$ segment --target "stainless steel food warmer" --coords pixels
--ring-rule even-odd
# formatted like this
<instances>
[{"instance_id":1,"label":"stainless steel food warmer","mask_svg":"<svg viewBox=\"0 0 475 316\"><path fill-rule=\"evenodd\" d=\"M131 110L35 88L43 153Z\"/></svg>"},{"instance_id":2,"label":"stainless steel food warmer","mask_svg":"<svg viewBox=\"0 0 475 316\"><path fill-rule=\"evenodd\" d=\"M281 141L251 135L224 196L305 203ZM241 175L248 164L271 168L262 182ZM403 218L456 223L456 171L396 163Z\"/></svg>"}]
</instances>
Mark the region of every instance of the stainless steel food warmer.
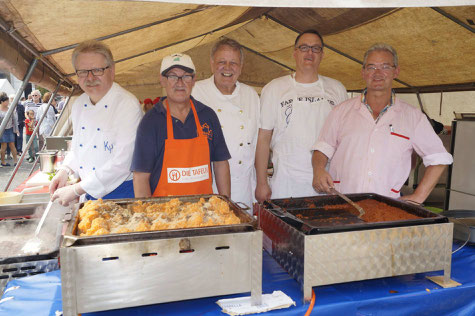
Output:
<instances>
[{"instance_id":1,"label":"stainless steel food warmer","mask_svg":"<svg viewBox=\"0 0 475 316\"><path fill-rule=\"evenodd\" d=\"M301 284L305 300L310 300L312 287L316 286L431 271L444 270L444 282L450 281L453 224L448 222L447 218L430 212L421 207L375 194L349 194L348 196L356 202L365 199L373 199L397 207L423 218L415 220L405 220L390 222L366 223L358 219L355 215L339 213L334 220L325 218L325 214L335 214L324 212L321 207L327 205L344 204L343 200L337 196L322 196L292 199L284 199L274 200L259 207L260 226L264 233L264 247L289 274ZM314 214L314 220L302 220L300 215Z\"/></svg>"},{"instance_id":2,"label":"stainless steel food warmer","mask_svg":"<svg viewBox=\"0 0 475 316\"><path fill-rule=\"evenodd\" d=\"M261 300L262 260L262 233L257 226L257 220L228 199L221 196L227 202L235 215L241 219L241 224L184 229L142 232L81 237L77 236L78 214L79 206L73 213L60 249L63 307L64 315L75 315L83 313L197 298L230 294L250 291L253 303L259 304ZM201 198L209 199L212 195L178 196L182 202L196 202ZM144 202L165 202L176 197L140 199ZM112 200L122 206L134 203L136 199Z\"/></svg>"}]
</instances>

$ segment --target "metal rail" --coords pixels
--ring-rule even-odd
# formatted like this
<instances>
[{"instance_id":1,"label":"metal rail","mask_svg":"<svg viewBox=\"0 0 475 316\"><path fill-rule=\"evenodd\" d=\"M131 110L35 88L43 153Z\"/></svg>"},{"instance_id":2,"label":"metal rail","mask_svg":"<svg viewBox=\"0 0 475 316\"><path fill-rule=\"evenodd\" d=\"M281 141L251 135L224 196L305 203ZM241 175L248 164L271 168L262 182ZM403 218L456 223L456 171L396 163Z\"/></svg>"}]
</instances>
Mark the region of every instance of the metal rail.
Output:
<instances>
[{"instance_id":1,"label":"metal rail","mask_svg":"<svg viewBox=\"0 0 475 316\"><path fill-rule=\"evenodd\" d=\"M60 80L57 85L49 101L48 102L46 109L42 115L39 121L32 134L33 135L28 142L25 149L20 157L20 158L15 167L4 189L4 193L5 192L9 189L10 185L24 159L25 156L28 150L31 146L35 138L35 134L39 136L39 128L47 113L51 105L52 101L56 95L60 87L63 82L64 81Z\"/></svg>"}]
</instances>

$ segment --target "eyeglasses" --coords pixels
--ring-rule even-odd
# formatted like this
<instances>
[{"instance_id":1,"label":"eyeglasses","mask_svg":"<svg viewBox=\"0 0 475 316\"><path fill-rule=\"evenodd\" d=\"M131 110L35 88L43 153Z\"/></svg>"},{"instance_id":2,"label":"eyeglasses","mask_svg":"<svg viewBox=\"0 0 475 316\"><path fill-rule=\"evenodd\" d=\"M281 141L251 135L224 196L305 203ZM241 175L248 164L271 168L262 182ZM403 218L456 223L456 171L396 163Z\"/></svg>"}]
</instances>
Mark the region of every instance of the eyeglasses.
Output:
<instances>
[{"instance_id":1,"label":"eyeglasses","mask_svg":"<svg viewBox=\"0 0 475 316\"><path fill-rule=\"evenodd\" d=\"M380 70L384 72L388 72L392 70L392 69L396 67L394 65L386 64L379 65L369 64L370 65L366 65L365 68L368 72L375 72L376 70Z\"/></svg>"},{"instance_id":2,"label":"eyeglasses","mask_svg":"<svg viewBox=\"0 0 475 316\"><path fill-rule=\"evenodd\" d=\"M32 97L40 97L40 95L32 95Z\"/></svg>"},{"instance_id":3,"label":"eyeglasses","mask_svg":"<svg viewBox=\"0 0 475 316\"><path fill-rule=\"evenodd\" d=\"M90 69L88 70L76 70L76 75L80 78L84 78L88 76L89 72L91 72L93 76L101 76L103 75L105 70L109 68L110 68L110 66L106 66L108 67Z\"/></svg>"},{"instance_id":4,"label":"eyeglasses","mask_svg":"<svg viewBox=\"0 0 475 316\"><path fill-rule=\"evenodd\" d=\"M164 75L170 83L177 83L180 78L184 83L189 83L193 80L194 76L195 75L188 75L186 74L182 76L178 76L173 74L169 75Z\"/></svg>"},{"instance_id":5,"label":"eyeglasses","mask_svg":"<svg viewBox=\"0 0 475 316\"><path fill-rule=\"evenodd\" d=\"M308 52L310 50L314 53L319 53L321 52L323 48L322 47L318 45L310 46L304 44L297 47L301 52Z\"/></svg>"}]
</instances>

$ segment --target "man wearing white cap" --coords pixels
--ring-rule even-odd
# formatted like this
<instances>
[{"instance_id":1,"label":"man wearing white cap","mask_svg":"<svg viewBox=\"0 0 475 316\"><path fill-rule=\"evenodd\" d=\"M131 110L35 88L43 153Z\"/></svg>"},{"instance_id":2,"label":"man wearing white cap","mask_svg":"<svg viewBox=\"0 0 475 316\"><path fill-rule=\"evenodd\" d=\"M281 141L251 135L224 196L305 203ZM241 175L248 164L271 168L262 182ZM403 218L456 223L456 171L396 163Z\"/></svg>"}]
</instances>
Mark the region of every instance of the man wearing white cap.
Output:
<instances>
[{"instance_id":1,"label":"man wearing white cap","mask_svg":"<svg viewBox=\"0 0 475 316\"><path fill-rule=\"evenodd\" d=\"M218 118L212 109L191 97L191 91L195 83L195 67L190 57L184 54L173 54L164 58L161 65L160 76L161 85L166 89L167 97L163 98L145 115L138 128L131 170L134 172L134 187L135 197L205 194L212 194L212 179L211 170L213 170L219 194L230 196L230 177L228 160L230 156L224 138Z\"/></svg>"},{"instance_id":2,"label":"man wearing white cap","mask_svg":"<svg viewBox=\"0 0 475 316\"><path fill-rule=\"evenodd\" d=\"M260 108L258 95L253 88L238 81L243 65L243 50L241 45L234 40L225 38L216 43L211 52L210 62L213 75L209 78L197 82L192 93L193 97L211 107L216 113L220 121L227 145L232 157L229 161L231 177L231 199L236 202L241 202L252 207L255 185L255 174L254 161L257 137ZM215 185L212 190L217 193Z\"/></svg>"}]
</instances>

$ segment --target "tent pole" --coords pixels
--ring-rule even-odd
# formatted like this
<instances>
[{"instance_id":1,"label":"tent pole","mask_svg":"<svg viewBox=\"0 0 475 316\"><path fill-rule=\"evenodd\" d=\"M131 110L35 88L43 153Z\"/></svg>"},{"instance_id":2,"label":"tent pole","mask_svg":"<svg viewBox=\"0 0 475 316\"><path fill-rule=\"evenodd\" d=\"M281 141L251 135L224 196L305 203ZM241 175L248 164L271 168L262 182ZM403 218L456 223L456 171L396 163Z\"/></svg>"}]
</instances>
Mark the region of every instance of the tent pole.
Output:
<instances>
[{"instance_id":1,"label":"tent pole","mask_svg":"<svg viewBox=\"0 0 475 316\"><path fill-rule=\"evenodd\" d=\"M439 112L439 116L443 115L442 114L442 110L443 96L443 91L441 91L440 101Z\"/></svg>"},{"instance_id":2,"label":"tent pole","mask_svg":"<svg viewBox=\"0 0 475 316\"><path fill-rule=\"evenodd\" d=\"M25 88L28 83L31 76L38 62L38 58L34 58L30 65L24 78L21 86L17 92L13 101L13 102L10 106L4 119L0 126L0 138L2 137L8 122L12 116L14 110L16 110L17 105Z\"/></svg>"},{"instance_id":3,"label":"tent pole","mask_svg":"<svg viewBox=\"0 0 475 316\"><path fill-rule=\"evenodd\" d=\"M420 95L419 91L416 91L416 94L420 108L423 113L427 115L425 111L424 110L422 101Z\"/></svg>"},{"instance_id":4,"label":"tent pole","mask_svg":"<svg viewBox=\"0 0 475 316\"><path fill-rule=\"evenodd\" d=\"M271 58L264 55L246 46L242 45L241 46L247 50L248 50L253 53L270 61L279 65L291 71L295 71L296 70L292 68Z\"/></svg>"},{"instance_id":5,"label":"tent pole","mask_svg":"<svg viewBox=\"0 0 475 316\"><path fill-rule=\"evenodd\" d=\"M74 86L64 105L58 118L55 122L52 129L52 133L54 132L57 125L63 115L63 113L66 111L62 111L65 109L69 102L71 97L75 91L75 87Z\"/></svg>"},{"instance_id":6,"label":"tent pole","mask_svg":"<svg viewBox=\"0 0 475 316\"><path fill-rule=\"evenodd\" d=\"M233 27L232 26L226 25L198 35L165 45L160 47L143 52L127 57L114 61L115 64L132 59L161 50L169 47L189 41L200 37L215 33L216 32L229 28ZM68 77L75 75L75 73L71 73L66 75ZM253 21L249 21L248 23L252 22Z\"/></svg>"},{"instance_id":7,"label":"tent pole","mask_svg":"<svg viewBox=\"0 0 475 316\"><path fill-rule=\"evenodd\" d=\"M65 103L60 115L56 121L52 129L52 133L54 131L64 112L65 112L64 110L68 104L70 100L70 99L73 94L75 90L75 87L73 87L73 88ZM36 158L31 169L28 175L30 177L37 165L38 161Z\"/></svg>"},{"instance_id":8,"label":"tent pole","mask_svg":"<svg viewBox=\"0 0 475 316\"><path fill-rule=\"evenodd\" d=\"M431 8L445 17L451 20L461 26L465 28L473 33L475 33L475 29L471 27L471 26L464 23L455 17L446 12L441 9L437 7L431 7Z\"/></svg>"},{"instance_id":9,"label":"tent pole","mask_svg":"<svg viewBox=\"0 0 475 316\"><path fill-rule=\"evenodd\" d=\"M363 65L363 62L329 45L325 44L324 46L338 54L351 60L362 65ZM289 25L288 25L273 17L268 15L263 15L267 18L297 33L298 34L302 32L300 31ZM396 79L393 80L405 86L410 88L414 88L414 87L407 83L403 81L396 78Z\"/></svg>"},{"instance_id":10,"label":"tent pole","mask_svg":"<svg viewBox=\"0 0 475 316\"><path fill-rule=\"evenodd\" d=\"M61 85L63 81L64 80L60 80L57 85L50 99L46 108L46 110L42 115L39 121L32 134L34 136L30 138L30 139L26 146L26 147L16 165L4 189L5 193L9 188L17 172L23 161L26 154L31 146L33 142L35 137L33 137L37 134L39 139L39 128L46 115L50 105Z\"/></svg>"},{"instance_id":11,"label":"tent pole","mask_svg":"<svg viewBox=\"0 0 475 316\"><path fill-rule=\"evenodd\" d=\"M40 60L60 78L66 82L72 87L73 85L60 71L43 56L29 43L22 37L16 32L15 28L9 25L4 19L0 17L0 28L4 30L11 38L21 45L31 53L35 57Z\"/></svg>"}]
</instances>

